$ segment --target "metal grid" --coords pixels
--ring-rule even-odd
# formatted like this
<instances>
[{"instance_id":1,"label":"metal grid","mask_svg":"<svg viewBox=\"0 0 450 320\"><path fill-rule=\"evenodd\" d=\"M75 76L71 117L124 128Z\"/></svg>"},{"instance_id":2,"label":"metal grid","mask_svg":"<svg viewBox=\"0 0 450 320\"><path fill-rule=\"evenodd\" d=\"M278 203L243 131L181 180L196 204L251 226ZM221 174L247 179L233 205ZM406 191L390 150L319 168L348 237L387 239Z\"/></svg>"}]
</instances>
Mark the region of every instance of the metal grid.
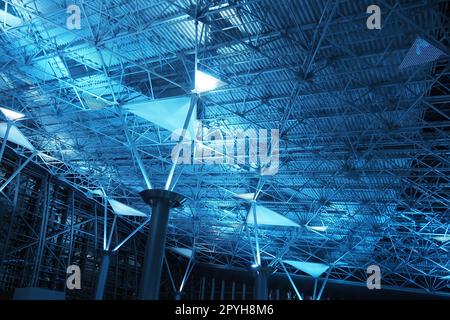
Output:
<instances>
[{"instance_id":1,"label":"metal grid","mask_svg":"<svg viewBox=\"0 0 450 320\"><path fill-rule=\"evenodd\" d=\"M383 30L375 31L365 29L367 1L275 1L262 0L228 1L142 1L74 2L82 8L82 29L67 31L65 5L59 1L6 0L23 23L15 27L4 27L0 37L0 104L26 114L19 127L38 149L55 158L50 162L32 158L55 176L85 194L103 187L107 194L142 211L148 210L137 194L145 185L125 135L127 130L154 184L162 187L171 165L170 153L174 145L169 132L130 114L123 120L120 106L137 98L153 99L188 93L192 88L195 46L195 18L200 21L204 34L199 43L199 65L227 83L225 87L202 96L199 117L204 124L227 129L280 128L280 171L276 175L263 177L247 166L236 167L207 165L180 166L177 170L175 191L189 197L185 207L171 214L168 245L195 248L197 262L247 268L253 262L252 227L244 223L249 203L235 199L234 193L262 192L257 202L298 222L303 228L259 227L261 257L275 262L274 266L282 271L278 258L321 262L332 265L330 280L366 281L366 266L373 264L381 265L384 283L399 288L418 288L428 292L449 293L449 263L448 242L436 241L435 236L448 234L449 204L449 150L448 65L445 61L401 70L397 68L417 36L424 35L448 46L448 18L443 15L448 5L445 1L379 1L383 14ZM326 233L314 232L304 227L310 221L329 226ZM24 154L20 147L11 146L19 154Z\"/></svg>"}]
</instances>

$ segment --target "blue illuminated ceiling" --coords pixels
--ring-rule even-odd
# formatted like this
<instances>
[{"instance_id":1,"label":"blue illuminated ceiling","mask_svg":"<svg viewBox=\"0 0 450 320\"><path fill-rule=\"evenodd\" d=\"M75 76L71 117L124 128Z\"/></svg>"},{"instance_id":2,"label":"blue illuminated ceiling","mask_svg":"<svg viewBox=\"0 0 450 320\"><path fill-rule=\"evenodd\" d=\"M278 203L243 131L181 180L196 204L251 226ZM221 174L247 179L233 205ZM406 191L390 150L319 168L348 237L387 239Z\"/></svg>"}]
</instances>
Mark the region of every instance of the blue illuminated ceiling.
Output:
<instances>
[{"instance_id":1,"label":"blue illuminated ceiling","mask_svg":"<svg viewBox=\"0 0 450 320\"><path fill-rule=\"evenodd\" d=\"M195 248L196 260L207 263L247 267L254 263L256 233L261 257L282 272L280 261L296 261L305 266L319 265L330 272L330 279L366 282L368 265L380 265L384 283L399 288L417 288L430 292L449 293L450 256L449 252L450 118L448 82L449 67L446 59L400 69L400 65L418 36L425 36L443 47L448 46L448 17L444 17L447 1L377 1L382 10L382 30L368 30L366 8L375 1L295 0L190 1L184 0L148 1L85 1L81 6L81 29L68 30L66 1L36 0L0 0L0 106L26 115L16 126L35 148L48 156L35 160L58 176L88 194L103 187L109 198L145 213L149 210L137 193L147 187L133 150L137 151L154 187L163 188L172 163L171 153L176 143L165 125L158 125L159 114L150 114L151 122L126 110L129 105L191 94L194 84L196 46L200 69L222 80L225 85L200 96L195 115L204 126L225 131L256 129L280 129L280 168L276 174L262 176L253 165L197 164L177 166L173 180L175 191L188 197L185 207L172 211L168 235L169 246L177 248ZM251 213L253 199L260 211L281 215L290 225L264 223L255 228ZM19 154L30 155L22 143L14 147ZM143 218L125 215L121 219L143 222ZM286 265L291 273L306 274L292 265ZM199 33L196 45L196 17Z\"/></svg>"}]
</instances>

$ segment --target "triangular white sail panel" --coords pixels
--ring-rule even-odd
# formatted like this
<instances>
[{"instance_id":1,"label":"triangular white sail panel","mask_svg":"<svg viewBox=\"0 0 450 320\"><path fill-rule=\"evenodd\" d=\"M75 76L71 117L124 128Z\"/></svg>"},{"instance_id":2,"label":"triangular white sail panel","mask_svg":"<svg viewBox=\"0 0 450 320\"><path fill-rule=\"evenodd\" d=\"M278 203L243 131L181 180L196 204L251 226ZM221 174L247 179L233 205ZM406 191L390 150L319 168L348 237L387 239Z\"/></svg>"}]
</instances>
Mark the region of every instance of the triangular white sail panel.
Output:
<instances>
[{"instance_id":1,"label":"triangular white sail panel","mask_svg":"<svg viewBox=\"0 0 450 320\"><path fill-rule=\"evenodd\" d=\"M13 120L18 120L24 117L25 115L21 113L11 110L6 108L0 107L0 110L8 120L15 121Z\"/></svg>"},{"instance_id":2,"label":"triangular white sail panel","mask_svg":"<svg viewBox=\"0 0 450 320\"><path fill-rule=\"evenodd\" d=\"M38 155L43 161L47 163L56 162L60 162L59 160L53 157L42 152L39 152Z\"/></svg>"},{"instance_id":3,"label":"triangular white sail panel","mask_svg":"<svg viewBox=\"0 0 450 320\"><path fill-rule=\"evenodd\" d=\"M22 24L22 20L20 18L13 15L3 9L0 9L0 21L3 25L4 24L9 27L17 27L21 25Z\"/></svg>"},{"instance_id":4,"label":"triangular white sail panel","mask_svg":"<svg viewBox=\"0 0 450 320\"><path fill-rule=\"evenodd\" d=\"M23 147L32 151L36 150L35 149L31 143L29 141L16 126L12 125L8 134L7 140ZM7 123L2 122L4 123L0 123L0 138L4 139L7 129Z\"/></svg>"},{"instance_id":5,"label":"triangular white sail panel","mask_svg":"<svg viewBox=\"0 0 450 320\"><path fill-rule=\"evenodd\" d=\"M185 258L190 258L192 256L193 252L193 250L185 248L173 247L171 247L170 250L171 250L182 256L187 257Z\"/></svg>"},{"instance_id":6,"label":"triangular white sail panel","mask_svg":"<svg viewBox=\"0 0 450 320\"><path fill-rule=\"evenodd\" d=\"M250 201L254 199L255 193L247 193L243 194L236 194L235 197Z\"/></svg>"},{"instance_id":7,"label":"triangular white sail panel","mask_svg":"<svg viewBox=\"0 0 450 320\"><path fill-rule=\"evenodd\" d=\"M445 242L450 241L450 233L449 235L435 236L433 238L438 241L443 242Z\"/></svg>"},{"instance_id":8,"label":"triangular white sail panel","mask_svg":"<svg viewBox=\"0 0 450 320\"><path fill-rule=\"evenodd\" d=\"M197 70L196 69L195 76L195 87L194 92L198 93L202 93L214 90L225 85L225 83L218 79L204 72Z\"/></svg>"},{"instance_id":9,"label":"triangular white sail panel","mask_svg":"<svg viewBox=\"0 0 450 320\"><path fill-rule=\"evenodd\" d=\"M408 52L401 64L399 69L420 65L434 61L444 56L447 56L447 54L428 41L424 39L419 37L415 41Z\"/></svg>"},{"instance_id":10,"label":"triangular white sail panel","mask_svg":"<svg viewBox=\"0 0 450 320\"><path fill-rule=\"evenodd\" d=\"M178 129L180 133L183 128L185 120L189 110L191 101L191 97L175 97L177 98L162 99L132 103L124 106L124 109L161 127L173 132ZM195 139L195 123L197 112L195 105L187 130L190 135L190 140Z\"/></svg>"},{"instance_id":11,"label":"triangular white sail panel","mask_svg":"<svg viewBox=\"0 0 450 320\"><path fill-rule=\"evenodd\" d=\"M112 199L108 199L108 201L113 209L115 214L119 215L128 216L136 216L147 217L147 215L141 212L122 203Z\"/></svg>"},{"instance_id":12,"label":"triangular white sail panel","mask_svg":"<svg viewBox=\"0 0 450 320\"><path fill-rule=\"evenodd\" d=\"M312 230L320 232L326 232L328 228L327 226L305 226L310 230Z\"/></svg>"},{"instance_id":13,"label":"triangular white sail panel","mask_svg":"<svg viewBox=\"0 0 450 320\"><path fill-rule=\"evenodd\" d=\"M256 219L258 225L274 225L279 226L296 227L300 227L298 224L287 218L282 215L260 205L255 205L256 209ZM247 223L252 224L254 223L254 218L253 209L251 209L247 217Z\"/></svg>"},{"instance_id":14,"label":"triangular white sail panel","mask_svg":"<svg viewBox=\"0 0 450 320\"><path fill-rule=\"evenodd\" d=\"M105 195L103 191L100 189L96 189L94 190L90 190L91 193L95 195L97 195L103 197Z\"/></svg>"},{"instance_id":15,"label":"triangular white sail panel","mask_svg":"<svg viewBox=\"0 0 450 320\"><path fill-rule=\"evenodd\" d=\"M299 270L303 271L311 276L316 278L320 277L323 273L329 269L329 266L321 263L306 262L291 260L284 260L283 262L288 264Z\"/></svg>"}]
</instances>

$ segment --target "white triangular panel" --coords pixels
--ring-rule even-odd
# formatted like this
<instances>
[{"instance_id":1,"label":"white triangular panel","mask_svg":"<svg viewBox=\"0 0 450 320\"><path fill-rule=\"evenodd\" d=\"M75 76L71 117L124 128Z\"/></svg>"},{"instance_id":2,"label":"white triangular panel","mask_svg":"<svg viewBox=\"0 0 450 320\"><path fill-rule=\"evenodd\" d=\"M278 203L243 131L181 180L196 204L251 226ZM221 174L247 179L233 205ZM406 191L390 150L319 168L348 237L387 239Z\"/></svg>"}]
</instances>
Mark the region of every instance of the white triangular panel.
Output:
<instances>
[{"instance_id":1,"label":"white triangular panel","mask_svg":"<svg viewBox=\"0 0 450 320\"><path fill-rule=\"evenodd\" d=\"M280 214L273 211L260 205L255 205L256 209L256 219L258 225L273 225L280 226L295 227L299 227L299 224L296 223ZM254 218L253 209L251 209L247 217L247 223L252 224L254 223Z\"/></svg>"},{"instance_id":2,"label":"white triangular panel","mask_svg":"<svg viewBox=\"0 0 450 320\"><path fill-rule=\"evenodd\" d=\"M247 193L243 194L236 194L235 197L250 201L254 199L255 193Z\"/></svg>"},{"instance_id":3,"label":"white triangular panel","mask_svg":"<svg viewBox=\"0 0 450 320\"><path fill-rule=\"evenodd\" d=\"M225 83L218 79L206 73L199 70L196 70L195 75L195 87L194 92L198 93L202 93L214 90L221 87L225 85Z\"/></svg>"},{"instance_id":4,"label":"white triangular panel","mask_svg":"<svg viewBox=\"0 0 450 320\"><path fill-rule=\"evenodd\" d=\"M159 126L172 132L178 129L180 133L183 128L185 120L189 110L191 101L191 97L175 97L177 98L161 99L150 101L146 101L128 104L124 106L124 109ZM195 105L188 127L188 131L190 135L190 140L195 139L195 123L197 112Z\"/></svg>"},{"instance_id":5,"label":"white triangular panel","mask_svg":"<svg viewBox=\"0 0 450 320\"><path fill-rule=\"evenodd\" d=\"M318 263L289 260L284 260L284 263L286 263L294 267L295 268L304 272L315 278L320 277L323 273L329 269L329 266L324 264Z\"/></svg>"},{"instance_id":6,"label":"white triangular panel","mask_svg":"<svg viewBox=\"0 0 450 320\"><path fill-rule=\"evenodd\" d=\"M55 162L59 162L59 160L53 157L42 152L39 152L38 155L42 160L48 163Z\"/></svg>"},{"instance_id":7,"label":"white triangular panel","mask_svg":"<svg viewBox=\"0 0 450 320\"><path fill-rule=\"evenodd\" d=\"M170 250L171 250L182 256L187 257L185 258L190 258L192 256L193 252L193 250L185 248L173 247L171 247Z\"/></svg>"},{"instance_id":8,"label":"white triangular panel","mask_svg":"<svg viewBox=\"0 0 450 320\"><path fill-rule=\"evenodd\" d=\"M114 211L114 213L118 215L129 216L136 216L147 217L147 215L141 212L122 203L112 199L108 199L109 202Z\"/></svg>"},{"instance_id":9,"label":"white triangular panel","mask_svg":"<svg viewBox=\"0 0 450 320\"><path fill-rule=\"evenodd\" d=\"M92 194L97 195L102 197L104 196L104 192L100 189L96 189L94 190L90 190L90 191Z\"/></svg>"},{"instance_id":10,"label":"white triangular panel","mask_svg":"<svg viewBox=\"0 0 450 320\"><path fill-rule=\"evenodd\" d=\"M25 115L21 113L11 110L6 108L0 107L0 110L8 120L15 121L13 120L18 120L24 117Z\"/></svg>"},{"instance_id":11,"label":"white triangular panel","mask_svg":"<svg viewBox=\"0 0 450 320\"><path fill-rule=\"evenodd\" d=\"M7 139L9 141L28 149L33 151L35 149L31 143L29 141L16 126L12 125L9 132ZM4 139L7 129L7 123L0 123L0 138Z\"/></svg>"},{"instance_id":12,"label":"white triangular panel","mask_svg":"<svg viewBox=\"0 0 450 320\"><path fill-rule=\"evenodd\" d=\"M311 230L319 232L326 232L328 228L327 226L305 226L310 230Z\"/></svg>"},{"instance_id":13,"label":"white triangular panel","mask_svg":"<svg viewBox=\"0 0 450 320\"><path fill-rule=\"evenodd\" d=\"M443 242L445 242L450 241L450 235L443 235L439 236L434 236L433 238L438 241Z\"/></svg>"},{"instance_id":14,"label":"white triangular panel","mask_svg":"<svg viewBox=\"0 0 450 320\"><path fill-rule=\"evenodd\" d=\"M418 37L414 42L401 64L400 69L417 66L431 62L437 60L442 57L447 55L447 54L424 38Z\"/></svg>"},{"instance_id":15,"label":"white triangular panel","mask_svg":"<svg viewBox=\"0 0 450 320\"><path fill-rule=\"evenodd\" d=\"M0 21L3 25L4 24L9 27L17 27L21 25L22 21L20 18L7 12L4 9L0 9Z\"/></svg>"}]
</instances>

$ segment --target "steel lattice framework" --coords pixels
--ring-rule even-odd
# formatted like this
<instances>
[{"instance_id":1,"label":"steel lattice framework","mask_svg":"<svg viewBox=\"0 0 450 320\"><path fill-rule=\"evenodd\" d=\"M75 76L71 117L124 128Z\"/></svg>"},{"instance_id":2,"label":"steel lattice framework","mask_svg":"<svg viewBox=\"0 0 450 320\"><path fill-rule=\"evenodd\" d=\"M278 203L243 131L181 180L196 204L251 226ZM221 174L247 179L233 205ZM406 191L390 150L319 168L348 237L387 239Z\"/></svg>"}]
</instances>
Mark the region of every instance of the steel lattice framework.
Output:
<instances>
[{"instance_id":1,"label":"steel lattice framework","mask_svg":"<svg viewBox=\"0 0 450 320\"><path fill-rule=\"evenodd\" d=\"M398 68L416 38L422 36L448 47L448 1L376 1L382 9L382 30L368 30L366 8L375 1L325 0L214 0L207 1L169 0L161 1L147 0L73 1L81 10L81 29L69 30L66 25L68 1L38 0L2 0L1 5L22 22L16 26L0 25L0 105L25 114L27 119L16 124L36 148L48 155L43 157L11 144L11 148L87 195L103 187L107 195L144 212L149 211L137 193L146 187L135 155L141 158L153 185L162 187L172 164L171 152L176 142L170 140L171 132L123 110L122 106L139 98L156 99L187 94L192 90L196 54L202 68L218 76L227 86L200 96L197 115L203 124L225 130L280 129L280 166L278 174L263 176L250 165L179 165L174 173L175 191L189 198L184 207L171 213L168 235L168 245L195 249L197 262L247 268L254 262L254 226L245 223L250 204L234 195L246 193L259 193L258 202L300 224L301 228L257 226L261 256L282 272L281 259L321 262L332 266L327 277L337 280L366 282L368 265L380 265L384 284L401 289L420 289L431 293L450 294L450 266L449 241L440 241L449 233L450 205L450 139L449 68L448 59L404 69ZM119 217L123 223L138 227L145 220L137 217ZM307 225L327 226L326 232L311 230ZM201 31L196 41L195 22Z\"/></svg>"}]
</instances>

